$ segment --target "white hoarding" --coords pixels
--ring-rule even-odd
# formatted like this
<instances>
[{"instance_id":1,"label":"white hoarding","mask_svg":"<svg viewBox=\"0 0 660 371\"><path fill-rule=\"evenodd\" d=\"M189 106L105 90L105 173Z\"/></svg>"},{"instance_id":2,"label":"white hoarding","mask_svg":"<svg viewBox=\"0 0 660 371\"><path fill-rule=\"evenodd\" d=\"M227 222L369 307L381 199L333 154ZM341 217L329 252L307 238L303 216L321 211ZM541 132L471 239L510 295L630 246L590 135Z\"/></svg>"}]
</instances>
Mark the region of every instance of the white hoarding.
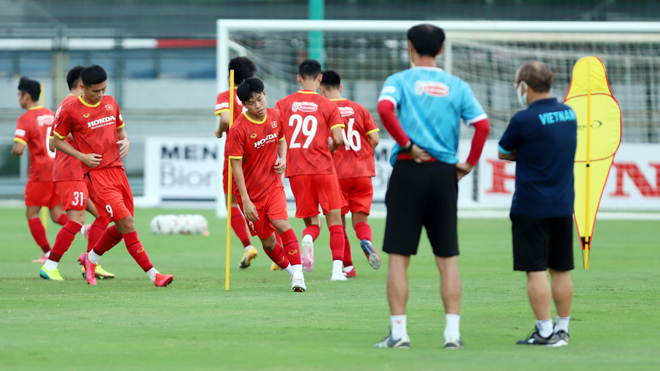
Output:
<instances>
[{"instance_id":1,"label":"white hoarding","mask_svg":"<svg viewBox=\"0 0 660 371\"><path fill-rule=\"evenodd\" d=\"M218 149L219 140L212 138L148 138L145 156L145 197L155 205L165 201L215 201L220 184L217 158L222 155ZM660 144L623 143L617 154L605 188L600 206L602 210L623 209L631 210L642 209L660 210ZM510 207L515 184L515 163L497 159L497 140L488 140L486 144L477 170L459 182L459 208L506 209ZM383 139L375 151L376 175L373 179L375 204L384 202L388 182L392 169L389 163L390 154L395 142L390 139ZM463 161L467 158L471 144L469 140L462 140L459 145L459 159ZM284 182L288 200L293 202L293 196L286 178Z\"/></svg>"}]
</instances>

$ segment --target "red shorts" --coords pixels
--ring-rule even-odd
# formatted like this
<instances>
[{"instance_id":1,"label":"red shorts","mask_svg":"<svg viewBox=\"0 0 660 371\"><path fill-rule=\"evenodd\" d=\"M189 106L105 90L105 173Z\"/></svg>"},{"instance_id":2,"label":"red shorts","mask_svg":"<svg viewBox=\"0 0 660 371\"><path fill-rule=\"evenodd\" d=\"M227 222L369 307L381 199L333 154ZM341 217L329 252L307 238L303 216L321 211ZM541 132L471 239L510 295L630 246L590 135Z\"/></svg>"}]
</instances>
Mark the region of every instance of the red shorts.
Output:
<instances>
[{"instance_id":1,"label":"red shorts","mask_svg":"<svg viewBox=\"0 0 660 371\"><path fill-rule=\"evenodd\" d=\"M86 184L84 180L69 180L67 181L59 181L55 183L57 191L61 198L64 211L71 210L86 210L86 200L89 196Z\"/></svg>"},{"instance_id":2,"label":"red shorts","mask_svg":"<svg viewBox=\"0 0 660 371\"><path fill-rule=\"evenodd\" d=\"M326 174L324 175L302 175L290 177L289 179L296 203L296 218L305 218L317 215L319 214L319 204L324 215L331 210L342 208L346 203L342 195L336 175L337 174Z\"/></svg>"},{"instance_id":3,"label":"red shorts","mask_svg":"<svg viewBox=\"0 0 660 371\"><path fill-rule=\"evenodd\" d=\"M34 181L28 180L28 181L25 187L25 206L44 206L51 209L61 203L61 201L56 189L55 184L51 181Z\"/></svg>"},{"instance_id":4,"label":"red shorts","mask_svg":"<svg viewBox=\"0 0 660 371\"><path fill-rule=\"evenodd\" d=\"M85 176L85 182L91 199L98 211L101 217L108 221L117 221L134 215L134 205L132 192L123 168L115 167L95 170L91 170Z\"/></svg>"},{"instance_id":5,"label":"red shorts","mask_svg":"<svg viewBox=\"0 0 660 371\"><path fill-rule=\"evenodd\" d=\"M257 236L262 240L263 240L271 236L275 230L271 222L273 220L287 220L288 218L286 195L283 187L278 187L267 194L259 200L253 203L257 210L259 220L253 221L247 221L250 232L252 236ZM243 203L238 203L243 213Z\"/></svg>"},{"instance_id":6,"label":"red shorts","mask_svg":"<svg viewBox=\"0 0 660 371\"><path fill-rule=\"evenodd\" d=\"M371 177L358 177L354 178L350 178L340 179L339 181L342 193L344 198L348 204L342 208L341 213L343 215L347 214L350 210L351 213L363 212L369 215L373 199L373 189Z\"/></svg>"}]
</instances>

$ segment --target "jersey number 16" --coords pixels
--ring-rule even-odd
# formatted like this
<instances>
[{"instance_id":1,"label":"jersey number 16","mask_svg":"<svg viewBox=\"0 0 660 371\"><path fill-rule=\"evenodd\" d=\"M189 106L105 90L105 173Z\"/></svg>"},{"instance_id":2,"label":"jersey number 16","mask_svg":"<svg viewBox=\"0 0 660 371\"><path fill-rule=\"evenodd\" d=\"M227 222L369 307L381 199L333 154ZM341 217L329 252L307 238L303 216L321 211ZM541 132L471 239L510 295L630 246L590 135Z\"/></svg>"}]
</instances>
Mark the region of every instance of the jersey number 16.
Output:
<instances>
[{"instance_id":1,"label":"jersey number 16","mask_svg":"<svg viewBox=\"0 0 660 371\"><path fill-rule=\"evenodd\" d=\"M346 150L352 150L357 152L361 150L361 142L360 137L358 131L353 130L354 126L354 118L351 118L348 123L348 125L346 129L342 131L343 138Z\"/></svg>"}]
</instances>

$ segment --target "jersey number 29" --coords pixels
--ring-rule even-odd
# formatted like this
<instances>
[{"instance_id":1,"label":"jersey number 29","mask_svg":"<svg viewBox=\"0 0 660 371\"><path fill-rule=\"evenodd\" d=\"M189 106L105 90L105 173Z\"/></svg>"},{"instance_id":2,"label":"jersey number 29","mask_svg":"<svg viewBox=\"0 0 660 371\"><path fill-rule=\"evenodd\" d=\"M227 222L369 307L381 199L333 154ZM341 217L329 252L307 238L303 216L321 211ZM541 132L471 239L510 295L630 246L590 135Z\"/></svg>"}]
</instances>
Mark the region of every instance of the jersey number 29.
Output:
<instances>
[{"instance_id":1,"label":"jersey number 29","mask_svg":"<svg viewBox=\"0 0 660 371\"><path fill-rule=\"evenodd\" d=\"M302 146L302 148L308 148L312 142L317 130L318 123L315 116L307 116L303 119L302 115L295 114L290 117L289 126L295 126L294 132L293 132L289 148L301 148L301 144L296 141L301 131L303 135L307 137L306 141Z\"/></svg>"}]
</instances>

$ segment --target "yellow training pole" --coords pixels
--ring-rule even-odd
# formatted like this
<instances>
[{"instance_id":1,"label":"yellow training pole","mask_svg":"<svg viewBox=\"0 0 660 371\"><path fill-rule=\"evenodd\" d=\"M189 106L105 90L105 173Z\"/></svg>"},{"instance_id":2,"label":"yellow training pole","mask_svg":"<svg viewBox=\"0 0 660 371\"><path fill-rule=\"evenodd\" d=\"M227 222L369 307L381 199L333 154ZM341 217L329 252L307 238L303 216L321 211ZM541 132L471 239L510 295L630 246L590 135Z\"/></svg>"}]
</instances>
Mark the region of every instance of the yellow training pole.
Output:
<instances>
[{"instance_id":1,"label":"yellow training pole","mask_svg":"<svg viewBox=\"0 0 660 371\"><path fill-rule=\"evenodd\" d=\"M232 188L232 174L231 161L228 161L228 185L227 206L227 230L226 259L226 275L225 290L229 290L230 284L230 267L231 221L231 210ZM233 125L234 107L233 105L234 101L234 70L230 70L229 77L230 90L229 99L229 129ZM225 146L228 146L228 134L225 140Z\"/></svg>"},{"instance_id":2,"label":"yellow training pole","mask_svg":"<svg viewBox=\"0 0 660 371\"><path fill-rule=\"evenodd\" d=\"M589 222L590 208L589 209L590 201L590 147L591 115L591 87L589 87L587 91L587 124L586 131L587 135L586 140L586 163L585 186L586 186L585 193L585 234L585 256L584 267L587 271L589 267L590 234Z\"/></svg>"},{"instance_id":3,"label":"yellow training pole","mask_svg":"<svg viewBox=\"0 0 660 371\"><path fill-rule=\"evenodd\" d=\"M41 219L45 230L47 230L48 207L42 207L41 210ZM44 106L43 102L44 102L43 98L44 94L44 85L40 83L40 87L41 89L38 104L39 105Z\"/></svg>"}]
</instances>

